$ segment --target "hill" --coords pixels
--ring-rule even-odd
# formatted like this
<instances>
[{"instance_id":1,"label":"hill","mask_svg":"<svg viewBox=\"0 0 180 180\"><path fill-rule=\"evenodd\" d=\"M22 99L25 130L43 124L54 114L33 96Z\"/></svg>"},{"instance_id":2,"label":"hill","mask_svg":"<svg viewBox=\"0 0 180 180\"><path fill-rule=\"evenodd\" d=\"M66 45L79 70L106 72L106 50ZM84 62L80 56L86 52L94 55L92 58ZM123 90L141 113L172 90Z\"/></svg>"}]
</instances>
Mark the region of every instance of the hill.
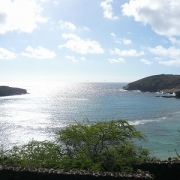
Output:
<instances>
[{"instance_id":1,"label":"hill","mask_svg":"<svg viewBox=\"0 0 180 180\"><path fill-rule=\"evenodd\" d=\"M5 96L18 95L27 94L27 90L25 89L18 88L6 86L0 86L0 96Z\"/></svg>"},{"instance_id":2,"label":"hill","mask_svg":"<svg viewBox=\"0 0 180 180\"><path fill-rule=\"evenodd\" d=\"M156 92L173 93L178 93L180 90L180 75L164 74L160 74L162 75L157 75L146 77L142 79L129 83L127 86L123 87L123 89L128 90L139 90L143 92Z\"/></svg>"}]
</instances>

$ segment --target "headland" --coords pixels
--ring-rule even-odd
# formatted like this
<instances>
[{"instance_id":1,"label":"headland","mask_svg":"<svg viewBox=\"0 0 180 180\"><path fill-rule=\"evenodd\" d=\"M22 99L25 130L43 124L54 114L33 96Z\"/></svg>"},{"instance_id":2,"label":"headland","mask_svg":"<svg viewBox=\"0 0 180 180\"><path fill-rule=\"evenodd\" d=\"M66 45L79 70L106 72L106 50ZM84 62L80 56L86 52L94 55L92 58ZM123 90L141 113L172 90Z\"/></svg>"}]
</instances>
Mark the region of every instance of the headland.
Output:
<instances>
[{"instance_id":1,"label":"headland","mask_svg":"<svg viewBox=\"0 0 180 180\"><path fill-rule=\"evenodd\" d=\"M166 74L162 74L160 75L155 75L143 78L139 80L132 82L128 84L126 84L128 85L122 88L125 90L139 90L143 92L159 92L172 94L175 93L175 97L180 97L180 75Z\"/></svg>"},{"instance_id":2,"label":"headland","mask_svg":"<svg viewBox=\"0 0 180 180\"><path fill-rule=\"evenodd\" d=\"M4 86L0 86L0 98L1 96L5 96L20 95L27 94L27 90L25 89L14 87Z\"/></svg>"}]
</instances>

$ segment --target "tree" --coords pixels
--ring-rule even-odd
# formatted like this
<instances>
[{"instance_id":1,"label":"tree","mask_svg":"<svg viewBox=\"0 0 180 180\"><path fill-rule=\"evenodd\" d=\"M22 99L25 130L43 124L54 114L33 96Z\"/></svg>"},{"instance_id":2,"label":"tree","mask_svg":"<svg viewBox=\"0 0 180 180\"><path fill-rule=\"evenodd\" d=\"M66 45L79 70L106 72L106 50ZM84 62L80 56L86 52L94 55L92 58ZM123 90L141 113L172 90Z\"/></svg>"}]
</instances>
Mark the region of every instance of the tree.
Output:
<instances>
[{"instance_id":1,"label":"tree","mask_svg":"<svg viewBox=\"0 0 180 180\"><path fill-rule=\"evenodd\" d=\"M141 147L137 146L134 140L143 140L144 136L132 126L128 124L128 122L121 120L114 120L108 121L92 122L88 121L81 123L72 124L61 130L57 133L57 140L54 142L42 141L44 142L32 141L27 144L20 147L15 147L10 150L6 151L1 151L0 156L0 162L17 166L27 166L34 167L55 168L76 169L90 170L113 171L118 171L133 170L133 165L136 163L140 163L148 159L148 151Z\"/></svg>"},{"instance_id":2,"label":"tree","mask_svg":"<svg viewBox=\"0 0 180 180\"><path fill-rule=\"evenodd\" d=\"M111 171L132 170L133 163L138 163L143 161L148 158L148 151L142 148L135 145L134 139L138 139L140 140L145 139L143 135L127 122L122 120L102 121L94 123L88 121L84 124L80 123L70 125L64 129L58 132L58 141L61 142L64 149L64 158L62 162L62 165L67 168L74 169L78 168L83 169L103 170L107 171Z\"/></svg>"},{"instance_id":3,"label":"tree","mask_svg":"<svg viewBox=\"0 0 180 180\"><path fill-rule=\"evenodd\" d=\"M27 144L19 147L15 146L11 149L5 152L1 158L3 162L3 163L10 164L16 166L26 166L33 167L52 168L57 168L60 161L61 161L61 157L59 153L60 149L60 146L54 142L44 141L41 142L37 141L32 141Z\"/></svg>"}]
</instances>

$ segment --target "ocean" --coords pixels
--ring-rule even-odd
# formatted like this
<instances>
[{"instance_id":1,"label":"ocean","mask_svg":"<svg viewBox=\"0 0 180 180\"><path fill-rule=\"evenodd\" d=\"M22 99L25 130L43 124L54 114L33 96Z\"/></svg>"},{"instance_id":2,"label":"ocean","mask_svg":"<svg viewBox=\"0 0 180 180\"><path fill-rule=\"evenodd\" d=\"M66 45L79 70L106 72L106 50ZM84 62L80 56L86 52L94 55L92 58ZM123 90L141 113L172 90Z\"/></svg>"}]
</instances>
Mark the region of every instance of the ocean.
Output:
<instances>
[{"instance_id":1,"label":"ocean","mask_svg":"<svg viewBox=\"0 0 180 180\"><path fill-rule=\"evenodd\" d=\"M1 84L16 87L25 88L30 94L14 96L0 97L0 144L5 148L11 148L12 146L25 144L32 140L36 140L40 141L47 140L54 140L56 137L56 132L69 124L82 121L88 119L91 121L105 121L121 119L126 120L137 129L141 131L146 136L146 140L139 143L141 146L149 149L152 157L156 157L162 159L166 159L170 157L176 156L176 150L180 155L180 99L156 97L158 93L145 93L138 91L126 91L122 88L128 83L92 83L89 82L85 83L23 83Z\"/></svg>"}]
</instances>

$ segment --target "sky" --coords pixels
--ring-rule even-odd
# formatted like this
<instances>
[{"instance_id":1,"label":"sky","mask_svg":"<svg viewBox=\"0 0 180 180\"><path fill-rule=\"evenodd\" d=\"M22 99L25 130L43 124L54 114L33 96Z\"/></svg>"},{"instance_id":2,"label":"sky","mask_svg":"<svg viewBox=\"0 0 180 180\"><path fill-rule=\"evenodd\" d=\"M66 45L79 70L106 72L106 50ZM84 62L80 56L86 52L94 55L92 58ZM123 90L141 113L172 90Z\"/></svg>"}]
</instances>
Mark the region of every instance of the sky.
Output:
<instances>
[{"instance_id":1,"label":"sky","mask_svg":"<svg viewBox=\"0 0 180 180\"><path fill-rule=\"evenodd\" d=\"M139 79L145 77L158 74L180 74L180 25L179 21L180 13L180 1L176 0L0 0L0 82L18 81L31 82L29 81L47 82L131 82Z\"/></svg>"}]
</instances>

